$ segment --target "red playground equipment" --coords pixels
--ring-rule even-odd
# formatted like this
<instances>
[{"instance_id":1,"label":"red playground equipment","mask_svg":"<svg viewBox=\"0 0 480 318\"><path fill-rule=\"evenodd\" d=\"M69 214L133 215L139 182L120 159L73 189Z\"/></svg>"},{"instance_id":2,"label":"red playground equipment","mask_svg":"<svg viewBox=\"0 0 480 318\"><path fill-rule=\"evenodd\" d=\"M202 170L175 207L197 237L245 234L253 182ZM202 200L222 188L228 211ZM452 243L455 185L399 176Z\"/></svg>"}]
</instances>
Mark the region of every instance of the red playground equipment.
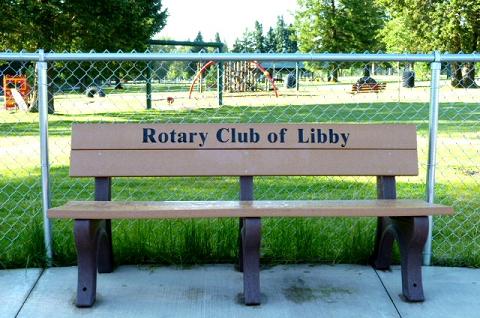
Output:
<instances>
[{"instance_id":1,"label":"red playground equipment","mask_svg":"<svg viewBox=\"0 0 480 318\"><path fill-rule=\"evenodd\" d=\"M5 100L5 106L6 110L13 110L27 107L30 90L27 80L26 76L15 76L5 75L3 78L3 88Z\"/></svg>"},{"instance_id":2,"label":"red playground equipment","mask_svg":"<svg viewBox=\"0 0 480 318\"><path fill-rule=\"evenodd\" d=\"M272 87L276 97L278 97L278 90L275 84L274 80L270 74L261 64L256 61L251 61L250 63L255 67L259 69L265 77L267 79L268 79ZM215 61L209 61L200 69L194 78L194 79L190 87L189 94L189 99L191 98L192 92L197 81L201 78L203 74L208 68L216 63Z\"/></svg>"}]
</instances>

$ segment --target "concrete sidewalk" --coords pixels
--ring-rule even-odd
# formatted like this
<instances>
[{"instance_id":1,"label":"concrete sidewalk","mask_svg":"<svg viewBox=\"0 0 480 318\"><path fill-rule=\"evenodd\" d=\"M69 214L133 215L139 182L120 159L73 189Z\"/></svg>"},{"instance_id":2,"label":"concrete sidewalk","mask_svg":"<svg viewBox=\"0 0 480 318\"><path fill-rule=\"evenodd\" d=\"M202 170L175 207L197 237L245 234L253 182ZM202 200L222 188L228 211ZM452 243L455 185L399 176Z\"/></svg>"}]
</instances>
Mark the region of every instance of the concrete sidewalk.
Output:
<instances>
[{"instance_id":1,"label":"concrete sidewalk","mask_svg":"<svg viewBox=\"0 0 480 318\"><path fill-rule=\"evenodd\" d=\"M241 304L242 274L234 271L232 265L208 265L183 269L169 267L120 266L114 273L98 275L97 301L93 308L78 309L74 306L77 272L76 267L40 269L21 269L0 271L0 317L206 317L356 317L480 317L480 269L425 267L423 272L426 301L422 303L405 303L401 296L401 280L399 266L388 272L376 272L371 267L354 265L298 265L278 266L262 269L261 280L263 302L261 306L248 307Z\"/></svg>"}]
</instances>

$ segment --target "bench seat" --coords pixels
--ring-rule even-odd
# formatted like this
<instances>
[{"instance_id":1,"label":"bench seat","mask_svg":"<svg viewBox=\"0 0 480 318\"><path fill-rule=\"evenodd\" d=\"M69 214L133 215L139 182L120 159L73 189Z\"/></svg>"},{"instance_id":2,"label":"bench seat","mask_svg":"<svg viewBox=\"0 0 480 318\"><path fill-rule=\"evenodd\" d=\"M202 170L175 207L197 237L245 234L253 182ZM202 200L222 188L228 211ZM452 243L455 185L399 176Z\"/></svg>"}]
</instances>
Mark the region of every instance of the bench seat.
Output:
<instances>
[{"instance_id":1,"label":"bench seat","mask_svg":"<svg viewBox=\"0 0 480 318\"><path fill-rule=\"evenodd\" d=\"M118 219L195 218L246 217L308 217L337 216L414 216L446 214L453 214L453 208L441 205L431 204L421 200L330 200L268 201L257 200L253 201L127 201L72 201L60 207L49 209L49 217L54 218L85 219Z\"/></svg>"},{"instance_id":2,"label":"bench seat","mask_svg":"<svg viewBox=\"0 0 480 318\"><path fill-rule=\"evenodd\" d=\"M378 93L386 89L386 83L365 83L361 84L353 84L351 93L353 94L362 93L369 93L371 92Z\"/></svg>"}]
</instances>

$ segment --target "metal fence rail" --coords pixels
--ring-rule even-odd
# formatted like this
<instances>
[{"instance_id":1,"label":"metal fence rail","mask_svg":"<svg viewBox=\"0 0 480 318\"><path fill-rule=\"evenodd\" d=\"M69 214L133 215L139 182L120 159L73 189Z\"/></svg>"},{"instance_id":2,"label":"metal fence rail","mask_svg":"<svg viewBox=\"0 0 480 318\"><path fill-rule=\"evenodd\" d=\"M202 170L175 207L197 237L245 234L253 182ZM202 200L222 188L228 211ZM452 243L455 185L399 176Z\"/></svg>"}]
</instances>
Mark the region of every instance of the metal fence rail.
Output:
<instances>
[{"instance_id":1,"label":"metal fence rail","mask_svg":"<svg viewBox=\"0 0 480 318\"><path fill-rule=\"evenodd\" d=\"M31 103L38 103L39 114L0 110L0 139L6 148L0 154L4 166L0 170L0 246L9 256L0 259L0 266L9 267L31 262L26 255L15 256L27 243L43 232L43 244L33 244L28 251L38 250L35 263L45 255L48 262L63 264L74 262L73 243L68 222L55 221L52 227L45 212L51 204L57 205L69 200L90 198L92 191L89 180L72 180L67 176L70 126L74 122L302 122L412 122L418 125L421 176L402 179L399 184L399 195L454 205L456 216L437 218L424 254L424 264L442 264L480 266L480 206L478 178L480 174L479 109L480 83L475 77L475 63L480 63L480 54L367 54L321 53L317 54L185 53L45 53L41 50L35 53L0 53L0 74L25 75L32 87ZM118 222L114 230L121 242L116 249L121 259L127 261L179 262L186 256L188 262L204 256L206 260L230 260L234 252L233 223L229 221L153 222ZM265 226L264 257L276 261L364 261L373 238L373 220L324 219L316 220L270 220ZM129 178L114 184L115 198L158 199L234 199L237 184L230 178L165 178L160 185L154 180ZM372 180L365 178L347 178L343 180L323 178L259 178L257 193L259 198L364 198L374 196ZM371 79L386 83L386 89L378 93L358 94L351 87L358 81ZM33 199L22 194L21 186L37 192L41 184L42 195ZM23 150L27 157L41 158L39 162L17 159ZM463 78L454 88L452 84L460 68ZM322 243L313 233L322 228L322 239L332 243ZM167 251L159 251L152 243L160 240ZM167 231L180 234L165 238L157 233ZM291 246L277 243L293 236ZM208 236L224 238L215 245ZM160 186L166 190L160 194L150 189ZM39 144L32 146L32 139L39 137ZM348 240L335 237L342 232ZM350 242L353 232L356 243ZM43 231L37 230L42 222Z\"/></svg>"}]
</instances>

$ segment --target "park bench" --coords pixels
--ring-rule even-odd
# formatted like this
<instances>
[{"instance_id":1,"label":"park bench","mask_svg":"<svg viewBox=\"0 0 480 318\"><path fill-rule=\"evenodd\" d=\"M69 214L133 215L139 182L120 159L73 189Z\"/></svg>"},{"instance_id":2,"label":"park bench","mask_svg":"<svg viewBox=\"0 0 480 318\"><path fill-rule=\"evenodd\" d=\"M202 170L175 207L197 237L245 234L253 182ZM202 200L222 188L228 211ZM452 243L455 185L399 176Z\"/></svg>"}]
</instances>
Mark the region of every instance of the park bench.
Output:
<instances>
[{"instance_id":1,"label":"park bench","mask_svg":"<svg viewBox=\"0 0 480 318\"><path fill-rule=\"evenodd\" d=\"M113 266L111 219L215 218L230 217L240 218L239 268L243 273L245 305L260 305L260 259L261 217L378 216L376 240L372 262L376 269L389 269L393 243L396 238L400 244L403 292L408 301L420 301L424 299L421 274L422 250L428 234L428 215L453 213L451 208L418 200L396 200L396 176L414 176L418 174L416 130L414 125L297 124L136 124L73 124L70 177L95 177L95 201L72 201L63 206L49 209L48 217L74 219L74 233L78 257L77 307L90 307L95 302L97 273L112 272ZM129 202L111 201L112 177L147 177L152 176L166 177L205 176L239 176L239 201L169 201ZM378 200L326 200L268 201L254 200L254 176L376 176Z\"/></svg>"},{"instance_id":2,"label":"park bench","mask_svg":"<svg viewBox=\"0 0 480 318\"><path fill-rule=\"evenodd\" d=\"M352 89L351 92L352 94L363 93L370 93L368 92L378 93L386 89L386 83L357 83L352 85Z\"/></svg>"}]
</instances>

